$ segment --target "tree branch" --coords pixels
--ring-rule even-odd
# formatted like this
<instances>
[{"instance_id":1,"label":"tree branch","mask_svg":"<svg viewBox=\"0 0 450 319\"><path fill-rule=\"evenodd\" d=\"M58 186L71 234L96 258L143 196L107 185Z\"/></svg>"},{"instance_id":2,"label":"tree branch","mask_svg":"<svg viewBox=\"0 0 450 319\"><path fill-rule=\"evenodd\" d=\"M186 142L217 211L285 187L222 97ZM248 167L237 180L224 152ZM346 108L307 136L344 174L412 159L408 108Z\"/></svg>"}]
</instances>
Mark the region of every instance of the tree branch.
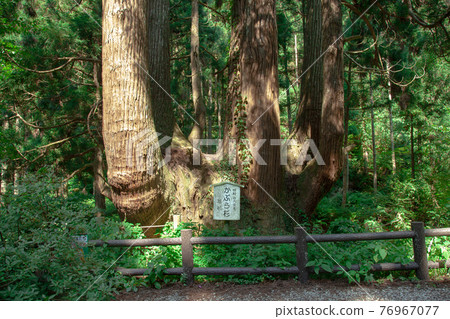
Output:
<instances>
[{"instance_id":1,"label":"tree branch","mask_svg":"<svg viewBox=\"0 0 450 319\"><path fill-rule=\"evenodd\" d=\"M59 144L64 143L74 138L76 138L83 135L87 133L87 131L85 131L81 133L74 136L69 137L61 140L57 141L41 146L38 147L30 150L25 151L24 153L30 153L30 152L46 148Z\"/></svg>"},{"instance_id":2,"label":"tree branch","mask_svg":"<svg viewBox=\"0 0 450 319\"><path fill-rule=\"evenodd\" d=\"M442 24L442 23L446 18L450 17L450 8L448 8L446 13L434 22L433 23L429 23L425 21L421 18L415 13L410 0L406 0L406 2L408 6L408 12L412 19L421 26L425 28L435 28Z\"/></svg>"},{"instance_id":3,"label":"tree branch","mask_svg":"<svg viewBox=\"0 0 450 319\"><path fill-rule=\"evenodd\" d=\"M56 71L58 71L64 68L76 60L76 58L72 58L68 59L68 61L62 65L53 69L40 71L41 70L36 70L30 69L20 65L10 56L6 50L4 52L7 57L9 61L18 67L24 70L35 73L39 74L43 74L52 73Z\"/></svg>"},{"instance_id":4,"label":"tree branch","mask_svg":"<svg viewBox=\"0 0 450 319\"><path fill-rule=\"evenodd\" d=\"M206 3L199 1L198 3L212 11L218 15L222 20L224 24L227 24L227 20L225 16L224 16L219 12L215 9L206 4Z\"/></svg>"},{"instance_id":5,"label":"tree branch","mask_svg":"<svg viewBox=\"0 0 450 319\"><path fill-rule=\"evenodd\" d=\"M11 110L22 122L28 126L38 129L44 130L57 128L69 125L73 123L79 122L83 122L82 121L81 119L75 119L65 123L53 126L45 127L38 126L31 123L27 121L17 112L15 108L13 109L15 110Z\"/></svg>"},{"instance_id":6,"label":"tree branch","mask_svg":"<svg viewBox=\"0 0 450 319\"><path fill-rule=\"evenodd\" d=\"M83 171L92 166L92 163L89 163L78 169L73 172L62 181L62 183L64 183L71 179L72 178L77 174Z\"/></svg>"}]
</instances>

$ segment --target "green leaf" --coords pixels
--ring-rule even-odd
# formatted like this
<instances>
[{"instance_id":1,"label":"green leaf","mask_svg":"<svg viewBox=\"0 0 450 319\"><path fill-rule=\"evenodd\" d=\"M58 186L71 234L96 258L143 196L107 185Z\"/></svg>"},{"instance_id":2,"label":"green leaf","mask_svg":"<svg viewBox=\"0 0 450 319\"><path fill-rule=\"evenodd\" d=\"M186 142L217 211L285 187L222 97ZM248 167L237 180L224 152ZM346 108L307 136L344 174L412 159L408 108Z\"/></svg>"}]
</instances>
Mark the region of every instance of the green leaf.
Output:
<instances>
[{"instance_id":1,"label":"green leaf","mask_svg":"<svg viewBox=\"0 0 450 319\"><path fill-rule=\"evenodd\" d=\"M387 254L387 251L385 249L381 249L380 248L379 253L382 259L386 258Z\"/></svg>"},{"instance_id":2,"label":"green leaf","mask_svg":"<svg viewBox=\"0 0 450 319\"><path fill-rule=\"evenodd\" d=\"M332 267L330 265L324 264L323 266L322 264L322 269L324 269L326 271L331 273L332 271Z\"/></svg>"},{"instance_id":3,"label":"green leaf","mask_svg":"<svg viewBox=\"0 0 450 319\"><path fill-rule=\"evenodd\" d=\"M319 266L315 266L314 268L314 272L318 275L320 270L320 267Z\"/></svg>"}]
</instances>

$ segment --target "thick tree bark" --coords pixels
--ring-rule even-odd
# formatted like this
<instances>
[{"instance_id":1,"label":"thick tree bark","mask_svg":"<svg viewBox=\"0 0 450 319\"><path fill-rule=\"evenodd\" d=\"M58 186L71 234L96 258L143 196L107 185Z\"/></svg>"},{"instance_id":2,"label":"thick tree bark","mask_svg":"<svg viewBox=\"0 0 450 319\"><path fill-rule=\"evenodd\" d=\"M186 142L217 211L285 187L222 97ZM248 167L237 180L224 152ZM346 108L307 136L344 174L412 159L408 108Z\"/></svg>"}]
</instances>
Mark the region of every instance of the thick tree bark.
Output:
<instances>
[{"instance_id":1,"label":"thick tree bark","mask_svg":"<svg viewBox=\"0 0 450 319\"><path fill-rule=\"evenodd\" d=\"M164 173L158 167L158 163L161 158L160 150L157 143L152 139L155 133L150 92L150 78L146 72L149 65L149 44L148 37L150 18L150 2L143 0L130 0L125 2L118 0L103 0L103 43L102 58L103 68L102 72L103 80L103 135L108 166L108 181L111 186L112 200L119 212L120 216L131 222L139 222L145 225L150 225L154 222L163 214L167 207L163 194L165 186ZM150 74L154 73L149 69Z\"/></svg>"},{"instance_id":2,"label":"thick tree bark","mask_svg":"<svg viewBox=\"0 0 450 319\"><path fill-rule=\"evenodd\" d=\"M342 205L342 208L346 206L347 195L349 186L349 158L347 146L348 144L348 134L349 116L351 89L351 61L350 59L348 67L348 79L347 83L348 87L347 94L347 98L344 107L344 113L345 111L344 118L344 161L343 168L344 166L343 179Z\"/></svg>"},{"instance_id":3,"label":"thick tree bark","mask_svg":"<svg viewBox=\"0 0 450 319\"><path fill-rule=\"evenodd\" d=\"M175 121L171 97L170 96L170 65L169 61L170 57L169 43L170 33L169 8L169 1L165 0L150 0L151 9L150 12L149 46L150 58L149 69L151 77L150 86L151 104L151 110L155 125L156 132L161 133L163 136L172 137L174 128ZM160 146L164 154L168 144L164 144Z\"/></svg>"},{"instance_id":4,"label":"thick tree bark","mask_svg":"<svg viewBox=\"0 0 450 319\"><path fill-rule=\"evenodd\" d=\"M199 37L199 17L198 0L192 0L191 44L191 51L190 55L191 61L191 74L193 103L195 112L195 119L198 123L195 123L191 132L188 138L191 143L192 143L194 139L201 139L206 125L206 110L202 95L201 80L201 65L199 51L200 44Z\"/></svg>"},{"instance_id":5,"label":"thick tree bark","mask_svg":"<svg viewBox=\"0 0 450 319\"><path fill-rule=\"evenodd\" d=\"M341 37L342 27L342 17L341 4L339 0L323 0L322 10L323 14L323 51L327 50L323 57L323 96L319 151L326 165L318 165L317 160L310 161L299 177L297 186L299 191L300 209L311 218L318 203L331 188L339 177L342 169L343 161L343 156L342 145L344 132L343 125L344 102L343 81L343 41Z\"/></svg>"},{"instance_id":6,"label":"thick tree bark","mask_svg":"<svg viewBox=\"0 0 450 319\"><path fill-rule=\"evenodd\" d=\"M248 176L248 183L245 192L248 198L254 203L260 205L268 200L266 192L275 198L280 190L281 181L280 148L269 144L270 139L280 139L280 126L278 96L279 92L277 55L278 56L277 32L275 0L245 0L245 10L242 16L242 34L240 43L241 93L246 112L246 136L252 146L256 146L259 140L267 140L259 149L259 154L266 163L258 163L254 156L240 160L250 160L250 164Z\"/></svg>"},{"instance_id":7,"label":"thick tree bark","mask_svg":"<svg viewBox=\"0 0 450 319\"><path fill-rule=\"evenodd\" d=\"M296 122L295 121L294 131L299 142L301 144L307 139L313 139L318 147L320 145L322 100L323 96L323 60L316 61L322 52L322 0L312 0L305 3L306 8L306 18L304 30L304 57L302 67L301 90L300 99L301 99Z\"/></svg>"}]
</instances>

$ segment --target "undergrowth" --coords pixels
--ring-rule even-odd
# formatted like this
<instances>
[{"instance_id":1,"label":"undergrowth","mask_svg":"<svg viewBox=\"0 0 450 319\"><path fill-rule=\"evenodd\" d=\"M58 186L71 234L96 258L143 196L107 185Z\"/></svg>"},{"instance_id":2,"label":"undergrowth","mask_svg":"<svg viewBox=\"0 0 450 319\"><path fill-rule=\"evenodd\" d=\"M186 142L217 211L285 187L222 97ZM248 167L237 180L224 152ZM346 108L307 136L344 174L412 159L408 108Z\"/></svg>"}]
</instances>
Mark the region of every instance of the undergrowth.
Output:
<instances>
[{"instance_id":1,"label":"undergrowth","mask_svg":"<svg viewBox=\"0 0 450 319\"><path fill-rule=\"evenodd\" d=\"M15 194L11 185L1 199L0 212L0 300L96 300L113 299L115 294L123 290L135 291L142 286L151 286L159 288L165 283L179 281L181 277L164 275L164 268L182 267L181 246L136 247L132 248L92 247L80 249L72 237L84 234L90 239L132 239L145 237L141 227L120 220L109 203L103 223L96 221L92 197L79 191L69 192L68 196L60 195L60 184L53 174L44 172L36 175L25 176L19 184ZM413 271L385 273L369 271L372 264L389 262L406 264L413 259L412 240L396 240L392 241L381 241L308 244L308 260L312 278L347 278L349 282L358 281L372 282L382 278L415 278ZM314 233L354 233L372 231L406 230L410 227L406 221L414 218L408 209L398 210L391 219L387 218L398 203L391 194L380 194L376 203L368 196L350 196L351 209L334 210L334 216L329 216L340 200L338 196L328 196L318 207L319 222L304 227ZM194 267L283 267L296 266L295 244L252 245L202 245L194 247ZM193 229L193 236L236 236L235 230L210 229L195 223L181 223L175 230L169 221L160 232L160 237L179 237L182 229ZM450 241L448 237L427 238L428 259L432 261L450 259ZM287 276L258 275L234 276L196 276L197 280L210 281L217 280L241 283L254 283ZM122 276L116 271L116 267L137 268L147 268L146 276L138 278ZM415 197L407 184L403 189L402 197L403 207L413 203ZM337 264L348 267L353 264L361 264L360 270L333 274L332 270ZM249 227L239 232L243 236L262 235L257 229ZM444 275L446 270L432 270L431 275ZM432 226L436 221L436 216L430 213L428 221ZM359 207L364 213L356 214L355 207ZM375 215L369 209L380 213Z\"/></svg>"}]
</instances>

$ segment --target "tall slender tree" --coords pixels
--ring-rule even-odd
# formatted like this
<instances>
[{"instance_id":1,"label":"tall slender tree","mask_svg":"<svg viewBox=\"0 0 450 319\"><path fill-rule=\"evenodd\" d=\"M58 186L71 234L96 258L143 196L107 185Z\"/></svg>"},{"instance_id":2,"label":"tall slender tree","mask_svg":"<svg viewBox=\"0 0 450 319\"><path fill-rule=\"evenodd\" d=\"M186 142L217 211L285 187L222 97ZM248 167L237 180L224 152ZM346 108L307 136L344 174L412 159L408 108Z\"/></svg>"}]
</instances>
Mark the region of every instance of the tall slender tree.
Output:
<instances>
[{"instance_id":1,"label":"tall slender tree","mask_svg":"<svg viewBox=\"0 0 450 319\"><path fill-rule=\"evenodd\" d=\"M196 122L189 136L191 142L195 139L199 139L203 137L203 133L206 126L206 110L202 93L201 63L200 58L200 49L199 26L199 15L198 0L192 0L191 29L191 52L190 50L191 68L192 94Z\"/></svg>"}]
</instances>

